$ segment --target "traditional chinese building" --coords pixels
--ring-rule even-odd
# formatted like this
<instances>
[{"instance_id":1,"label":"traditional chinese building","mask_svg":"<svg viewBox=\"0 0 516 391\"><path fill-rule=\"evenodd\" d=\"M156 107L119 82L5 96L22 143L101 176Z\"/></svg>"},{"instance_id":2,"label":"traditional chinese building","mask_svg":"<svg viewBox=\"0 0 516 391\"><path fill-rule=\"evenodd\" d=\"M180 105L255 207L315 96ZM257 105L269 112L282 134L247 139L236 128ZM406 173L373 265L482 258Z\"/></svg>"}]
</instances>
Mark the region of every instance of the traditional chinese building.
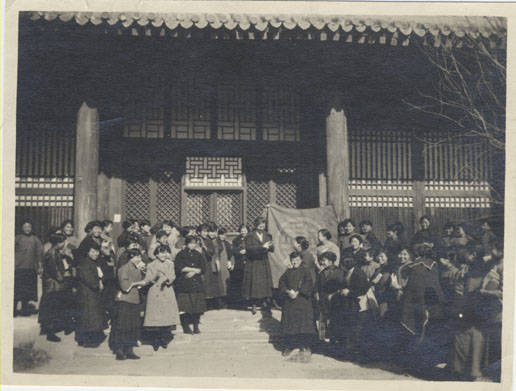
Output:
<instances>
[{"instance_id":1,"label":"traditional chinese building","mask_svg":"<svg viewBox=\"0 0 516 391\"><path fill-rule=\"evenodd\" d=\"M505 26L501 18L494 25L484 18L332 17L309 16L28 12L20 14L17 122L16 218L32 217L40 234L67 218L73 218L81 230L89 219L147 218L154 222L167 218L186 226L212 220L234 232L241 223L251 223L269 202L300 209L333 203L340 218L371 219L381 237L387 223L402 221L411 231L417 218L424 214L433 215L437 223L489 216L491 203L490 186L493 166L486 143L458 138L440 142L452 129L449 124L413 110L406 104L435 83L438 74L421 53L424 46L463 45L464 37L472 37L505 50ZM466 164L475 170L462 170Z\"/></svg>"}]
</instances>

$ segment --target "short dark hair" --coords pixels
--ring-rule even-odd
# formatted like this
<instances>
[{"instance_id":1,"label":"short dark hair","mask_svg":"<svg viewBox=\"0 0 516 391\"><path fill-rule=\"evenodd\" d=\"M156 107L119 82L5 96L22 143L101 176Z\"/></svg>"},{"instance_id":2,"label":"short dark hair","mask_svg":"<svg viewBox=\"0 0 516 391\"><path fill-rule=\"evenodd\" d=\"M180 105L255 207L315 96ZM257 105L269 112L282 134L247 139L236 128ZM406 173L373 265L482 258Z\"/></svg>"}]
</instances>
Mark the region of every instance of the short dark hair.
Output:
<instances>
[{"instance_id":1,"label":"short dark hair","mask_svg":"<svg viewBox=\"0 0 516 391\"><path fill-rule=\"evenodd\" d=\"M337 259L337 257L335 253L330 251L327 251L323 253L318 257L321 259L326 259L333 263L335 263Z\"/></svg>"},{"instance_id":2,"label":"short dark hair","mask_svg":"<svg viewBox=\"0 0 516 391\"><path fill-rule=\"evenodd\" d=\"M52 232L49 237L49 241L53 246L55 245L63 242L66 241L67 237L63 234L62 233Z\"/></svg>"},{"instance_id":3,"label":"short dark hair","mask_svg":"<svg viewBox=\"0 0 516 391\"><path fill-rule=\"evenodd\" d=\"M349 239L350 243L351 241L351 240L355 238L362 244L363 242L363 238L358 234L353 234Z\"/></svg>"},{"instance_id":4,"label":"short dark hair","mask_svg":"<svg viewBox=\"0 0 516 391\"><path fill-rule=\"evenodd\" d=\"M366 225L368 225L372 227L373 227L373 225L371 221L369 220L363 220L359 223L359 227L361 228Z\"/></svg>"},{"instance_id":5,"label":"short dark hair","mask_svg":"<svg viewBox=\"0 0 516 391\"><path fill-rule=\"evenodd\" d=\"M168 235L165 230L162 229L160 230L156 233L156 239L158 239L164 236L167 236L168 238Z\"/></svg>"},{"instance_id":6,"label":"short dark hair","mask_svg":"<svg viewBox=\"0 0 516 391\"><path fill-rule=\"evenodd\" d=\"M354 227L356 226L352 219L348 218L338 223L337 230L340 231L340 229L345 227L348 223L351 223Z\"/></svg>"},{"instance_id":7,"label":"short dark hair","mask_svg":"<svg viewBox=\"0 0 516 391\"><path fill-rule=\"evenodd\" d=\"M67 224L71 224L73 228L74 224L73 226L73 221L71 219L67 219L63 221L60 226L61 229L65 229L64 228Z\"/></svg>"},{"instance_id":8,"label":"short dark hair","mask_svg":"<svg viewBox=\"0 0 516 391\"><path fill-rule=\"evenodd\" d=\"M160 253L165 253L165 252L170 254L171 252L171 250L169 246L167 245L160 245L155 248L154 253L155 256Z\"/></svg>"},{"instance_id":9,"label":"short dark hair","mask_svg":"<svg viewBox=\"0 0 516 391\"><path fill-rule=\"evenodd\" d=\"M295 251L294 251L289 254L289 259L291 260L299 257L300 259L301 255L299 252Z\"/></svg>"},{"instance_id":10,"label":"short dark hair","mask_svg":"<svg viewBox=\"0 0 516 391\"><path fill-rule=\"evenodd\" d=\"M219 235L223 235L227 233L228 232L226 228L222 227L220 229L219 227L218 233Z\"/></svg>"},{"instance_id":11,"label":"short dark hair","mask_svg":"<svg viewBox=\"0 0 516 391\"><path fill-rule=\"evenodd\" d=\"M404 226L401 222L397 222L387 226L387 231L391 231L396 233L397 235L401 235L404 231L405 230Z\"/></svg>"},{"instance_id":12,"label":"short dark hair","mask_svg":"<svg viewBox=\"0 0 516 391\"><path fill-rule=\"evenodd\" d=\"M113 225L113 221L108 219L104 220L102 222L102 228L104 228L110 225Z\"/></svg>"},{"instance_id":13,"label":"short dark hair","mask_svg":"<svg viewBox=\"0 0 516 391\"><path fill-rule=\"evenodd\" d=\"M136 256L141 256L142 254L140 250L136 249L131 249L126 251L127 255L127 260L130 260Z\"/></svg>"},{"instance_id":14,"label":"short dark hair","mask_svg":"<svg viewBox=\"0 0 516 391\"><path fill-rule=\"evenodd\" d=\"M196 237L191 235L187 235L185 238L185 245L187 245L192 242L195 242L197 238Z\"/></svg>"},{"instance_id":15,"label":"short dark hair","mask_svg":"<svg viewBox=\"0 0 516 391\"><path fill-rule=\"evenodd\" d=\"M240 232L244 226L246 228L248 232L250 231L249 226L245 224L241 224L238 229L238 232Z\"/></svg>"},{"instance_id":16,"label":"short dark hair","mask_svg":"<svg viewBox=\"0 0 516 391\"><path fill-rule=\"evenodd\" d=\"M98 221L99 220L96 220L88 222L84 230L87 233L91 232L94 227L98 227L102 229L103 227L103 226L102 222Z\"/></svg>"},{"instance_id":17,"label":"short dark hair","mask_svg":"<svg viewBox=\"0 0 516 391\"><path fill-rule=\"evenodd\" d=\"M295 240L301 247L301 248L303 251L308 249L309 247L309 241L303 236L297 236L295 239Z\"/></svg>"},{"instance_id":18,"label":"short dark hair","mask_svg":"<svg viewBox=\"0 0 516 391\"><path fill-rule=\"evenodd\" d=\"M88 243L85 249L87 251L85 252L89 252L92 249L96 250L100 252L100 245L94 241L88 241Z\"/></svg>"},{"instance_id":19,"label":"short dark hair","mask_svg":"<svg viewBox=\"0 0 516 391\"><path fill-rule=\"evenodd\" d=\"M209 229L208 224L204 223L200 224L197 228L197 232L199 233L203 231L209 231Z\"/></svg>"},{"instance_id":20,"label":"short dark hair","mask_svg":"<svg viewBox=\"0 0 516 391\"><path fill-rule=\"evenodd\" d=\"M318 234L320 234L326 238L328 240L329 240L333 237L332 236L328 229L324 228L318 231Z\"/></svg>"},{"instance_id":21,"label":"short dark hair","mask_svg":"<svg viewBox=\"0 0 516 391\"><path fill-rule=\"evenodd\" d=\"M264 217L260 216L258 216L254 221L254 228L257 228L260 224L265 223L266 225L266 219Z\"/></svg>"},{"instance_id":22,"label":"short dark hair","mask_svg":"<svg viewBox=\"0 0 516 391\"><path fill-rule=\"evenodd\" d=\"M149 220L145 219L144 219L140 221L139 224L140 226L144 226L146 225L151 226L151 224Z\"/></svg>"}]
</instances>

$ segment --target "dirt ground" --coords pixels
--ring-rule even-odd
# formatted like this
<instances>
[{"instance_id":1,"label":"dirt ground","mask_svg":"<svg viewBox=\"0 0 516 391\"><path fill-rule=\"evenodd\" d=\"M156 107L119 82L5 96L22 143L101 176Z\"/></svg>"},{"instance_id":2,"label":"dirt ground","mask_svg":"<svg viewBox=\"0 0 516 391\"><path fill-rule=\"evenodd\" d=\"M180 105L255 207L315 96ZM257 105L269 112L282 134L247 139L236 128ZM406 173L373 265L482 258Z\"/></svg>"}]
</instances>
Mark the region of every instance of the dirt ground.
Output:
<instances>
[{"instance_id":1,"label":"dirt ground","mask_svg":"<svg viewBox=\"0 0 516 391\"><path fill-rule=\"evenodd\" d=\"M390 364L370 364L362 366L315 352L310 363L285 362L277 345L278 340L280 312L274 309L272 318L264 317L259 313L254 315L247 311L228 310L208 311L201 319L201 335L184 335L181 331L177 331L174 339L166 350L161 349L156 352L147 344L135 349L135 353L141 356L140 360L117 361L107 346L107 339L99 348L85 348L77 346L72 335L65 336L61 333L57 334L63 339L58 343L51 343L37 333L37 321L35 316L28 318L14 318L20 327L15 327L21 335L18 339L35 338L33 348L47 353L50 358L37 367L25 370L25 372L45 374L144 375L159 375L189 377L250 377L312 379L396 380L411 379L409 375L402 373Z\"/></svg>"}]
</instances>

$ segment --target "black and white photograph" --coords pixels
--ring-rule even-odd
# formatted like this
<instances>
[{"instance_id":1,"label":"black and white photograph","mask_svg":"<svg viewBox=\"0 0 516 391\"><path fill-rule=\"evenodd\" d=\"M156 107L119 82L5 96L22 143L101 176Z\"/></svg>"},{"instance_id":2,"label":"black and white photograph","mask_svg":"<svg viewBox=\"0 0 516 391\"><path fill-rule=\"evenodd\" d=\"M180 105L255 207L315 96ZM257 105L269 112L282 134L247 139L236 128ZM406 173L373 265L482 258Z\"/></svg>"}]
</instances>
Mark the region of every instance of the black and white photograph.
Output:
<instances>
[{"instance_id":1,"label":"black and white photograph","mask_svg":"<svg viewBox=\"0 0 516 391\"><path fill-rule=\"evenodd\" d=\"M513 269L504 295L504 258L513 257L513 238L506 206L507 118L508 12L479 13L465 3L443 14L403 13L346 13L346 8L300 7L269 8L197 7L195 12L177 6L145 8L145 1L124 10L48 5L20 10L15 14L15 73L5 73L15 88L11 107L12 125L2 132L13 139L11 158L12 204L1 208L12 219L3 221L2 267L3 323L9 321L9 371L18 378L51 375L63 385L70 379L119 376L129 380L157 377L196 379L236 379L260 389L260 379L295 381L404 381L442 385L476 382L501 386L512 380L512 359Z\"/></svg>"}]
</instances>

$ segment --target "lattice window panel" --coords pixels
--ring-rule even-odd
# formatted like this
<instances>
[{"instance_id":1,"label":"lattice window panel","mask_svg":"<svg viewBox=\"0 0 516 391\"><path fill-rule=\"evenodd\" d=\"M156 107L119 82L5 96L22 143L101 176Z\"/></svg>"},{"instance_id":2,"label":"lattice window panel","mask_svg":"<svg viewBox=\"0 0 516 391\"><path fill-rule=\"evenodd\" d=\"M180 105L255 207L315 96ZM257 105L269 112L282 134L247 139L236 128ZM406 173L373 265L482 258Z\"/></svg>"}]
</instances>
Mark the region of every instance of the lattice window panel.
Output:
<instances>
[{"instance_id":1,"label":"lattice window panel","mask_svg":"<svg viewBox=\"0 0 516 391\"><path fill-rule=\"evenodd\" d=\"M280 182L276 184L276 203L281 206L289 208L296 208L297 204L297 187L295 183L291 182Z\"/></svg>"},{"instance_id":2,"label":"lattice window panel","mask_svg":"<svg viewBox=\"0 0 516 391\"><path fill-rule=\"evenodd\" d=\"M487 197L448 197L445 196L441 197L425 197L425 207L434 208L490 208L490 199Z\"/></svg>"},{"instance_id":3,"label":"lattice window panel","mask_svg":"<svg viewBox=\"0 0 516 391\"><path fill-rule=\"evenodd\" d=\"M209 207L209 193L195 192L186 192L186 210L184 211L186 214L186 225L198 226L198 225L209 221L210 212Z\"/></svg>"},{"instance_id":4,"label":"lattice window panel","mask_svg":"<svg viewBox=\"0 0 516 391\"><path fill-rule=\"evenodd\" d=\"M460 191L483 192L489 192L490 188L488 182L484 181L475 182L459 181L427 181L425 184L425 191Z\"/></svg>"},{"instance_id":5,"label":"lattice window panel","mask_svg":"<svg viewBox=\"0 0 516 391\"><path fill-rule=\"evenodd\" d=\"M156 82L157 88L145 87L140 94L130 98L126 108L124 128L124 137L150 138L162 138L164 135L164 91L159 82Z\"/></svg>"},{"instance_id":6,"label":"lattice window panel","mask_svg":"<svg viewBox=\"0 0 516 391\"><path fill-rule=\"evenodd\" d=\"M371 207L394 208L414 208L414 200L412 196L371 196L351 195L349 198L349 207Z\"/></svg>"},{"instance_id":7,"label":"lattice window panel","mask_svg":"<svg viewBox=\"0 0 516 391\"><path fill-rule=\"evenodd\" d=\"M209 89L206 84L201 82L197 83L191 80L175 81L171 88L171 137L181 139L209 139L211 136L210 120L211 116L211 99Z\"/></svg>"},{"instance_id":8,"label":"lattice window panel","mask_svg":"<svg viewBox=\"0 0 516 391\"><path fill-rule=\"evenodd\" d=\"M374 131L368 130L357 129L350 131L349 138L350 164L350 177L357 180L404 181L412 179L412 168L411 164L412 154L411 133L404 131Z\"/></svg>"},{"instance_id":9,"label":"lattice window panel","mask_svg":"<svg viewBox=\"0 0 516 391\"><path fill-rule=\"evenodd\" d=\"M15 206L18 207L73 207L73 203L74 199L73 195L44 195L26 194L24 195L15 195Z\"/></svg>"},{"instance_id":10,"label":"lattice window panel","mask_svg":"<svg viewBox=\"0 0 516 391\"><path fill-rule=\"evenodd\" d=\"M256 98L256 88L252 85L233 84L226 83L218 86L217 91L217 130L219 139L228 140L256 140L256 119L257 115Z\"/></svg>"},{"instance_id":11,"label":"lattice window panel","mask_svg":"<svg viewBox=\"0 0 516 391\"><path fill-rule=\"evenodd\" d=\"M261 98L262 100L262 124L263 140L270 141L300 141L300 118L301 114L300 95L288 88L280 87L264 87Z\"/></svg>"},{"instance_id":12,"label":"lattice window panel","mask_svg":"<svg viewBox=\"0 0 516 391\"><path fill-rule=\"evenodd\" d=\"M181 187L180 182L172 178L170 179L163 179L157 183L156 216L158 222L166 219L170 219L178 224L180 223L181 205Z\"/></svg>"},{"instance_id":13,"label":"lattice window panel","mask_svg":"<svg viewBox=\"0 0 516 391\"><path fill-rule=\"evenodd\" d=\"M269 185L267 181L249 180L247 183L247 221L249 225L253 224L256 217L261 216L266 206L270 201L269 196Z\"/></svg>"},{"instance_id":14,"label":"lattice window panel","mask_svg":"<svg viewBox=\"0 0 516 391\"><path fill-rule=\"evenodd\" d=\"M242 222L242 194L239 192L216 192L216 222L219 227L223 227L235 233Z\"/></svg>"},{"instance_id":15,"label":"lattice window panel","mask_svg":"<svg viewBox=\"0 0 516 391\"><path fill-rule=\"evenodd\" d=\"M223 187L233 188L242 186L243 171L242 166L242 159L238 157L187 157L185 176L185 186L190 187L204 188Z\"/></svg>"},{"instance_id":16,"label":"lattice window panel","mask_svg":"<svg viewBox=\"0 0 516 391\"><path fill-rule=\"evenodd\" d=\"M482 182L488 180L492 177L492 171L493 167L487 143L481 140L466 136L462 137L444 132L433 131L424 136L424 146L423 153L425 169L425 179L433 181L451 181Z\"/></svg>"},{"instance_id":17,"label":"lattice window panel","mask_svg":"<svg viewBox=\"0 0 516 391\"><path fill-rule=\"evenodd\" d=\"M413 187L412 181L392 180L363 180L351 179L349 182L349 186L350 190L389 190L408 191L412 191Z\"/></svg>"},{"instance_id":18,"label":"lattice window panel","mask_svg":"<svg viewBox=\"0 0 516 391\"><path fill-rule=\"evenodd\" d=\"M148 181L126 181L125 204L125 214L127 219L131 218L140 219L150 219L150 187Z\"/></svg>"}]
</instances>

